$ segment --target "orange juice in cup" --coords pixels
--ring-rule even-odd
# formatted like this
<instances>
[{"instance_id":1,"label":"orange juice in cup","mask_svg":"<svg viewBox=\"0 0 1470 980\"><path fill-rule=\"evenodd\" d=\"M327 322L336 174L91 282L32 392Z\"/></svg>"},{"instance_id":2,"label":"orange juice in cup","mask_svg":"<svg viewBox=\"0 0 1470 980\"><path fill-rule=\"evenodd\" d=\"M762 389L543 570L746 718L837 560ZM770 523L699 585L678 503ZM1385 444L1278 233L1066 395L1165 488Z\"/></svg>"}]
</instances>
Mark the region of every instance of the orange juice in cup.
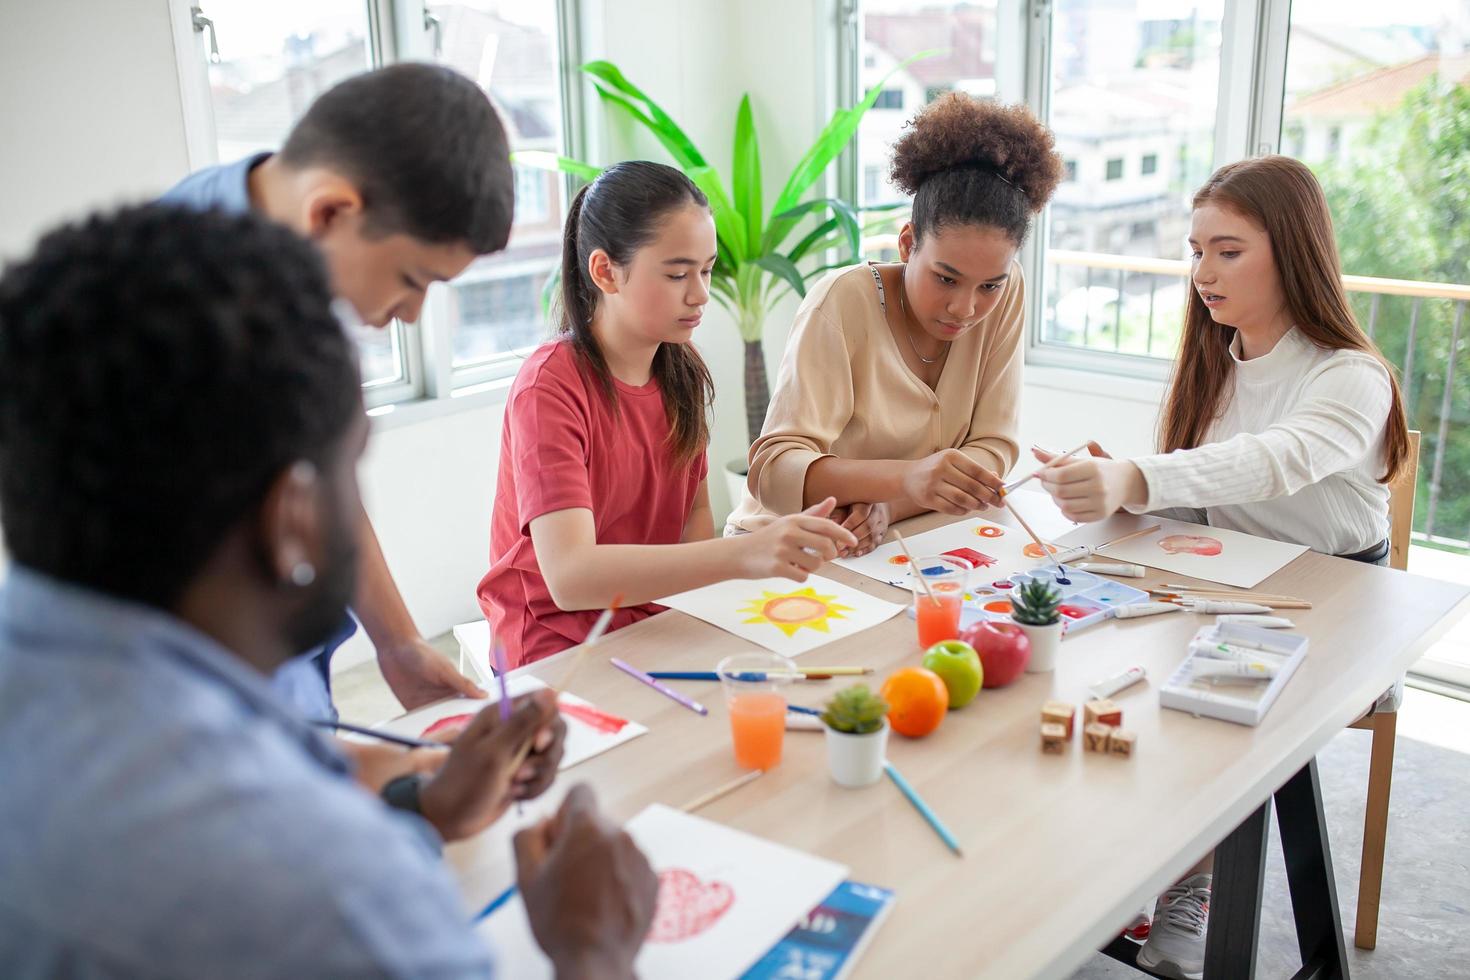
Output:
<instances>
[{"instance_id":1,"label":"orange juice in cup","mask_svg":"<svg viewBox=\"0 0 1470 980\"><path fill-rule=\"evenodd\" d=\"M721 661L715 668L724 689L730 720L736 763L743 768L767 770L775 766L781 761L787 704L783 689L795 676L795 667L790 659L774 654L737 654Z\"/></svg>"},{"instance_id":2,"label":"orange juice in cup","mask_svg":"<svg viewBox=\"0 0 1470 980\"><path fill-rule=\"evenodd\" d=\"M961 559L944 556L917 557L911 569L914 608L920 649L926 650L937 642L958 638L961 610L970 572L970 565Z\"/></svg>"}]
</instances>

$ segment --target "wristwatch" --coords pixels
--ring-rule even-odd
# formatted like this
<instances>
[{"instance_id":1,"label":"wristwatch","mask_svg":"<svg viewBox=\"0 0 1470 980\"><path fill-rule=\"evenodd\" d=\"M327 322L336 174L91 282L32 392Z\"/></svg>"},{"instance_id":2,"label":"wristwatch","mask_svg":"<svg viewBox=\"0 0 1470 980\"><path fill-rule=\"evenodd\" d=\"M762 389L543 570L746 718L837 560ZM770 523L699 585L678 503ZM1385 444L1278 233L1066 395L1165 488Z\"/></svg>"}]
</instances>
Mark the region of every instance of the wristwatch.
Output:
<instances>
[{"instance_id":1,"label":"wristwatch","mask_svg":"<svg viewBox=\"0 0 1470 980\"><path fill-rule=\"evenodd\" d=\"M381 797L390 807L422 816L420 793L423 779L422 775L414 773L397 777L387 783L381 791Z\"/></svg>"}]
</instances>

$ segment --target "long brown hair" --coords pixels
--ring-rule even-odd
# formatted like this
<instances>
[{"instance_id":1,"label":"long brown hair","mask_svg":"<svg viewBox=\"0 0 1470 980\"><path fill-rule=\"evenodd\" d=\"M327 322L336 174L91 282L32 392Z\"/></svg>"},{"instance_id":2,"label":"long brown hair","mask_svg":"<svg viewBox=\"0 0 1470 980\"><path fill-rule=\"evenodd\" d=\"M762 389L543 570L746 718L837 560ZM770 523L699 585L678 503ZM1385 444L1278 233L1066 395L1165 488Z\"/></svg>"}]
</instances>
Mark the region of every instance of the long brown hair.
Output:
<instances>
[{"instance_id":1,"label":"long brown hair","mask_svg":"<svg viewBox=\"0 0 1470 980\"><path fill-rule=\"evenodd\" d=\"M1395 369L1361 328L1346 298L1330 212L1323 191L1309 168L1292 158L1276 155L1235 162L1218 169L1192 199L1194 208L1213 203L1248 218L1267 232L1288 311L1297 329L1320 349L1361 351L1378 359L1388 371L1393 395L1385 433L1384 458L1386 469L1379 482L1391 482L1405 463L1408 451L1407 421ZM1235 328L1216 323L1195 288L1188 288L1187 308L1179 355L1160 424L1159 445L1162 452L1199 447L1209 426L1223 410L1222 399L1234 368L1229 349Z\"/></svg>"},{"instance_id":2,"label":"long brown hair","mask_svg":"<svg viewBox=\"0 0 1470 980\"><path fill-rule=\"evenodd\" d=\"M626 266L638 250L648 244L657 233L660 220L673 209L689 203L708 208L707 198L683 173L669 166L645 161L629 161L610 167L576 194L566 220L562 249L559 332L568 336L587 375L593 379L616 412L618 404L616 386L591 326L599 294L587 271L590 254L601 248L616 265ZM659 384L670 428L669 441L674 462L685 465L703 452L709 441L709 413L714 391L712 376L698 352L689 344L661 343L653 359L652 374Z\"/></svg>"}]
</instances>

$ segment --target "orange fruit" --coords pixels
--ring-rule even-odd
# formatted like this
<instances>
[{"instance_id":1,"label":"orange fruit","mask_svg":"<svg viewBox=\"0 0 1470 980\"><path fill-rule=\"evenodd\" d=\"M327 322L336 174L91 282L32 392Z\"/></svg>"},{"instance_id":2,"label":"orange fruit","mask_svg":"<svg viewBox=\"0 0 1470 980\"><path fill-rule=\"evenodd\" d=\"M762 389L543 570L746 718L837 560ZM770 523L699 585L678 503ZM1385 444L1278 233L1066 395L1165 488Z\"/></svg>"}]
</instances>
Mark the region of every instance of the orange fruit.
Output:
<instances>
[{"instance_id":1,"label":"orange fruit","mask_svg":"<svg viewBox=\"0 0 1470 980\"><path fill-rule=\"evenodd\" d=\"M889 705L888 719L894 731L909 737L918 738L929 734L939 726L948 710L949 698L948 690L942 679L934 672L922 667L907 667L897 671L884 681L880 694Z\"/></svg>"}]
</instances>

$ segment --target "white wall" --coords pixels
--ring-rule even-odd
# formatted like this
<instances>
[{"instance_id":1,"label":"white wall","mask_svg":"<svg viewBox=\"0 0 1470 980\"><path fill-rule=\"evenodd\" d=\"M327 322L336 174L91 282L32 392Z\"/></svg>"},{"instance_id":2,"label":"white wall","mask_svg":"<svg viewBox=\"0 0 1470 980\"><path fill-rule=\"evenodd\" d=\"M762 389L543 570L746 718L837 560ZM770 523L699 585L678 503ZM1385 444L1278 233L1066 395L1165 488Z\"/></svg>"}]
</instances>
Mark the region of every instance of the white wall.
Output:
<instances>
[{"instance_id":1,"label":"white wall","mask_svg":"<svg viewBox=\"0 0 1470 980\"><path fill-rule=\"evenodd\" d=\"M0 256L14 256L28 247L38 232L61 219L101 205L148 196L168 186L187 170L187 155L173 41L166 0L109 0L105 4L83 0L5 0L0 6L0 152Z\"/></svg>"},{"instance_id":2,"label":"white wall","mask_svg":"<svg viewBox=\"0 0 1470 980\"><path fill-rule=\"evenodd\" d=\"M188 171L172 32L165 0L116 0L106 5L70 0L25 4L6 1L0 11L0 111L7 146L0 160L0 254L17 254L53 221L111 201L157 194ZM740 92L750 91L761 142L766 202L773 200L791 167L826 122L832 107L831 0L813 0L794 18L789 0L748 0L743 4L689 3L678 0L586 0L583 56L609 59L663 103L728 180L734 118ZM481 406L416 422L378 421L362 470L363 494L394 574L422 630L431 636L479 615L473 590L488 564L488 538L502 417L500 405ZM1092 435L1121 453L1148 450L1159 386L1125 380L1081 378L1074 372L1033 369L1025 389L1023 413L1026 440L1067 448ZM731 318L712 306L696 338L716 377L711 489L718 514L728 506L718 467L744 454L743 349ZM603 162L634 153L663 160L661 151L626 125L614 125L588 155ZM767 321L766 358L773 379L794 308L790 301ZM343 669L372 655L360 634L336 661ZM1091 385L1102 394L1078 393Z\"/></svg>"}]
</instances>

